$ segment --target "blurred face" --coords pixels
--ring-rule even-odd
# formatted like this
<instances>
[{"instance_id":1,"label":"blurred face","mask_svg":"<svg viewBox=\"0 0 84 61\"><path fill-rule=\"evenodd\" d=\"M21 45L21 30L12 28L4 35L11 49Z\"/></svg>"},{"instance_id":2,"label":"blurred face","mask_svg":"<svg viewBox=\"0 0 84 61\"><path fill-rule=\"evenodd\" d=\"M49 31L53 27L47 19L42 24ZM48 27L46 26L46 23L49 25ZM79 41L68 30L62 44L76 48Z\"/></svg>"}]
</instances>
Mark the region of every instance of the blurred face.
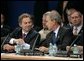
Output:
<instances>
[{"instance_id":1,"label":"blurred face","mask_svg":"<svg viewBox=\"0 0 84 61\"><path fill-rule=\"evenodd\" d=\"M82 21L82 17L80 16L78 12L74 12L71 16L71 21L74 26L79 26L80 25Z\"/></svg>"},{"instance_id":2,"label":"blurred face","mask_svg":"<svg viewBox=\"0 0 84 61\"><path fill-rule=\"evenodd\" d=\"M42 24L44 29L47 29L45 17L44 15L42 19Z\"/></svg>"},{"instance_id":3,"label":"blurred face","mask_svg":"<svg viewBox=\"0 0 84 61\"><path fill-rule=\"evenodd\" d=\"M4 17L1 13L1 23L2 25L4 21Z\"/></svg>"},{"instance_id":4,"label":"blurred face","mask_svg":"<svg viewBox=\"0 0 84 61\"><path fill-rule=\"evenodd\" d=\"M55 22L51 20L49 16L46 16L46 26L47 26L49 30L53 30L53 28L55 24Z\"/></svg>"},{"instance_id":5,"label":"blurred face","mask_svg":"<svg viewBox=\"0 0 84 61\"><path fill-rule=\"evenodd\" d=\"M22 30L26 32L28 32L33 26L33 24L29 17L25 18L22 19L22 24L21 22L20 27L22 27Z\"/></svg>"},{"instance_id":6,"label":"blurred face","mask_svg":"<svg viewBox=\"0 0 84 61\"><path fill-rule=\"evenodd\" d=\"M68 18L69 23L71 23L71 20L69 15Z\"/></svg>"}]
</instances>

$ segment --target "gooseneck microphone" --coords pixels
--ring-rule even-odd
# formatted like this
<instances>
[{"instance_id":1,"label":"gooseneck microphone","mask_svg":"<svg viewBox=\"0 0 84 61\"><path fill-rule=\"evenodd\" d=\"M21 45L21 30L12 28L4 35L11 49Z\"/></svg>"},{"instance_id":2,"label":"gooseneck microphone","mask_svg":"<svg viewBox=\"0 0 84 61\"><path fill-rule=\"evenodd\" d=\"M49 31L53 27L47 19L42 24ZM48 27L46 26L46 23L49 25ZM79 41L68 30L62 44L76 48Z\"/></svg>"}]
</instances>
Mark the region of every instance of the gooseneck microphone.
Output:
<instances>
[{"instance_id":1,"label":"gooseneck microphone","mask_svg":"<svg viewBox=\"0 0 84 61\"><path fill-rule=\"evenodd\" d=\"M20 54L27 55L27 54L30 55L35 55L37 51L35 51L35 48L37 40L39 36L39 35L40 34L36 35L36 37L34 41L33 45L31 49L21 49Z\"/></svg>"},{"instance_id":2,"label":"gooseneck microphone","mask_svg":"<svg viewBox=\"0 0 84 61\"><path fill-rule=\"evenodd\" d=\"M36 37L36 38L33 45L31 50L34 51L37 39L38 39L39 35L39 33Z\"/></svg>"},{"instance_id":3,"label":"gooseneck microphone","mask_svg":"<svg viewBox=\"0 0 84 61\"><path fill-rule=\"evenodd\" d=\"M22 28L18 27L11 33L9 33L3 41L1 45L1 51L3 48L3 44L4 46L5 42L9 42L9 40L14 33L17 33L17 29L18 31Z\"/></svg>"},{"instance_id":4,"label":"gooseneck microphone","mask_svg":"<svg viewBox=\"0 0 84 61\"><path fill-rule=\"evenodd\" d=\"M79 33L78 35L75 39L71 44L68 51L67 52L67 56L69 57L70 56L70 52L71 48L74 44L74 43L78 41L77 39L80 38L81 34L83 33L82 31L80 35Z\"/></svg>"},{"instance_id":5,"label":"gooseneck microphone","mask_svg":"<svg viewBox=\"0 0 84 61\"><path fill-rule=\"evenodd\" d=\"M9 33L3 41L1 45L1 49L2 51L3 47L4 44L10 36L10 35Z\"/></svg>"}]
</instances>

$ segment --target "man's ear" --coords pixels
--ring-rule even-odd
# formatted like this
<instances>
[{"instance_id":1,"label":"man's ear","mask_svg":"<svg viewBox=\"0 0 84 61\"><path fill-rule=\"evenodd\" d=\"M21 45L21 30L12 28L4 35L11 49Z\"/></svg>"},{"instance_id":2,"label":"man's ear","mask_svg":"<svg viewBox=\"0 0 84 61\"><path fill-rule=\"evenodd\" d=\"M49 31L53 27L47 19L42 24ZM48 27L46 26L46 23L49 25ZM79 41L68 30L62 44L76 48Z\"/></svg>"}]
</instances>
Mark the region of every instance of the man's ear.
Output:
<instances>
[{"instance_id":1,"label":"man's ear","mask_svg":"<svg viewBox=\"0 0 84 61\"><path fill-rule=\"evenodd\" d=\"M53 22L56 22L54 19Z\"/></svg>"},{"instance_id":2,"label":"man's ear","mask_svg":"<svg viewBox=\"0 0 84 61\"><path fill-rule=\"evenodd\" d=\"M53 23L56 23L55 19L54 21L53 19Z\"/></svg>"}]
</instances>

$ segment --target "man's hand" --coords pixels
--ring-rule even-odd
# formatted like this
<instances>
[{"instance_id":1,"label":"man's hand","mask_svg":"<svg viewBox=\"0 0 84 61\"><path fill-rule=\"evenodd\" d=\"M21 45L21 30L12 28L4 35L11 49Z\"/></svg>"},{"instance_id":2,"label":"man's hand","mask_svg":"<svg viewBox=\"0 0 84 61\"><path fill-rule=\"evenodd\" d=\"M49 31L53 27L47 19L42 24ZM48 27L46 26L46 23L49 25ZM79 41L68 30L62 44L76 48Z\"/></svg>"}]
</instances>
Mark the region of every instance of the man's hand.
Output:
<instances>
[{"instance_id":1,"label":"man's hand","mask_svg":"<svg viewBox=\"0 0 84 61\"><path fill-rule=\"evenodd\" d=\"M42 46L38 48L36 48L36 49L42 52L48 52L48 48L47 48L43 46Z\"/></svg>"},{"instance_id":2,"label":"man's hand","mask_svg":"<svg viewBox=\"0 0 84 61\"><path fill-rule=\"evenodd\" d=\"M9 52L12 52L15 48L15 47L8 44L6 44L3 46L3 50L5 50Z\"/></svg>"},{"instance_id":3,"label":"man's hand","mask_svg":"<svg viewBox=\"0 0 84 61\"><path fill-rule=\"evenodd\" d=\"M21 44L25 43L23 39L19 38L20 39L15 39L15 40L17 44Z\"/></svg>"},{"instance_id":4,"label":"man's hand","mask_svg":"<svg viewBox=\"0 0 84 61\"><path fill-rule=\"evenodd\" d=\"M79 48L79 53L83 54L83 46L77 46L78 50ZM73 51L73 47L70 48L70 46L67 46L66 49L68 51Z\"/></svg>"}]
</instances>

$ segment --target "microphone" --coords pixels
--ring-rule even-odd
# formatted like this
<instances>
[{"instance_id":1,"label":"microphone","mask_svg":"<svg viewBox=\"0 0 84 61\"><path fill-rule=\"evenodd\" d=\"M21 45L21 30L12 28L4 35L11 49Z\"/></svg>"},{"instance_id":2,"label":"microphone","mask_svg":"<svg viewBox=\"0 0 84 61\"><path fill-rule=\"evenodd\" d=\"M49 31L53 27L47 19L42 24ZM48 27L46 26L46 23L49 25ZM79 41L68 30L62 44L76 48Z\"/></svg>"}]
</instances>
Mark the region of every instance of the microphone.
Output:
<instances>
[{"instance_id":1,"label":"microphone","mask_svg":"<svg viewBox=\"0 0 84 61\"><path fill-rule=\"evenodd\" d=\"M32 49L22 49L20 50L20 54L27 55L28 52L28 55L38 55L36 54L37 52L36 50L34 53L36 42L39 36L39 34L38 34L35 39L34 44L33 43Z\"/></svg>"},{"instance_id":2,"label":"microphone","mask_svg":"<svg viewBox=\"0 0 84 61\"><path fill-rule=\"evenodd\" d=\"M4 49L2 48L5 42L8 41L6 42L10 41L8 40L10 37L11 36L15 33L16 33L18 29L18 31L22 28L19 27L17 28L11 33L9 33L3 41L1 45L1 49Z\"/></svg>"},{"instance_id":3,"label":"microphone","mask_svg":"<svg viewBox=\"0 0 84 61\"><path fill-rule=\"evenodd\" d=\"M67 52L67 56L69 57L70 56L70 52L71 48L75 42L79 41L77 40L81 35L83 31L82 30L80 35L79 33L78 35L75 39L71 44L68 51Z\"/></svg>"},{"instance_id":4,"label":"microphone","mask_svg":"<svg viewBox=\"0 0 84 61\"><path fill-rule=\"evenodd\" d=\"M39 36L38 34L35 40L31 50L34 51L34 50L36 43L37 40Z\"/></svg>"},{"instance_id":5,"label":"microphone","mask_svg":"<svg viewBox=\"0 0 84 61\"><path fill-rule=\"evenodd\" d=\"M80 35L79 33L75 40L71 43L70 48L72 47L72 46L77 40L81 35L82 33L83 35L83 31L81 31Z\"/></svg>"},{"instance_id":6,"label":"microphone","mask_svg":"<svg viewBox=\"0 0 84 61\"><path fill-rule=\"evenodd\" d=\"M1 45L1 50L4 49L2 48L7 39L9 38L10 34L8 34L5 39L4 39L2 44Z\"/></svg>"}]
</instances>

